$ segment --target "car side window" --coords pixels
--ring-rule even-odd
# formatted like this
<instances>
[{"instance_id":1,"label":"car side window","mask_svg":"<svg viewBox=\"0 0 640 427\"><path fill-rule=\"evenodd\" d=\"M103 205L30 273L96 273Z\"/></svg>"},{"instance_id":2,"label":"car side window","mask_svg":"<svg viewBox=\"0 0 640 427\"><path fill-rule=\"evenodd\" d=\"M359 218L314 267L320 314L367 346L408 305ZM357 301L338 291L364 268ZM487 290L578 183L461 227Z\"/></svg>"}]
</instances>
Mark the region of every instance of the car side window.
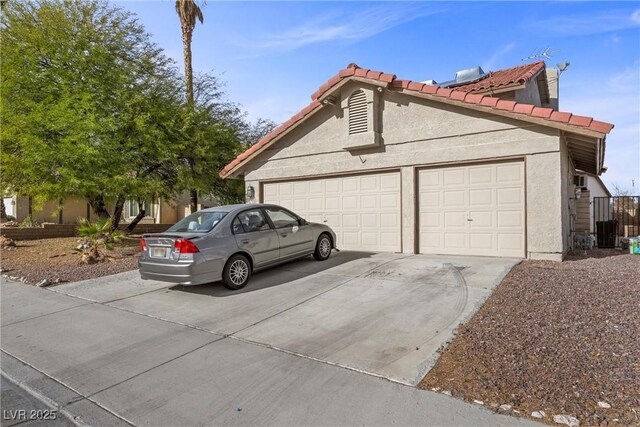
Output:
<instances>
[{"instance_id":1,"label":"car side window","mask_svg":"<svg viewBox=\"0 0 640 427\"><path fill-rule=\"evenodd\" d=\"M232 224L233 233L236 234L245 233L268 230L270 229L270 227L261 211L258 209L245 211L237 215Z\"/></svg>"},{"instance_id":2,"label":"car side window","mask_svg":"<svg viewBox=\"0 0 640 427\"><path fill-rule=\"evenodd\" d=\"M271 207L273 208L264 208L267 214L273 223L275 227L279 229L288 227L297 226L299 225L297 217L286 211L282 209Z\"/></svg>"}]
</instances>

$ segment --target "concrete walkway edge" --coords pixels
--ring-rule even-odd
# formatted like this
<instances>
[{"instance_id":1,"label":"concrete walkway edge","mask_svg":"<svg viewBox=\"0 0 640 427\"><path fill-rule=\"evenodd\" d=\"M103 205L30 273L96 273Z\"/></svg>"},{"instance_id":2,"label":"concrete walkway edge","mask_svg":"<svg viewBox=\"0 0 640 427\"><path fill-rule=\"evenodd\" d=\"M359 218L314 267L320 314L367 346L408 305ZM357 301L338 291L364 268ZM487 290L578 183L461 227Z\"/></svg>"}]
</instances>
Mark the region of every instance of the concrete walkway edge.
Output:
<instances>
[{"instance_id":1,"label":"concrete walkway edge","mask_svg":"<svg viewBox=\"0 0 640 427\"><path fill-rule=\"evenodd\" d=\"M109 425L134 425L133 423L105 408L94 401L55 379L4 350L1 350L3 364L0 370L0 375L51 409L56 411L77 427L85 427L93 425L104 425L103 422L107 421ZM68 404L76 404L84 400L87 404L82 406L83 416L77 415L74 410L68 410ZM68 395L77 396L69 401ZM93 422L101 422L99 424Z\"/></svg>"}]
</instances>

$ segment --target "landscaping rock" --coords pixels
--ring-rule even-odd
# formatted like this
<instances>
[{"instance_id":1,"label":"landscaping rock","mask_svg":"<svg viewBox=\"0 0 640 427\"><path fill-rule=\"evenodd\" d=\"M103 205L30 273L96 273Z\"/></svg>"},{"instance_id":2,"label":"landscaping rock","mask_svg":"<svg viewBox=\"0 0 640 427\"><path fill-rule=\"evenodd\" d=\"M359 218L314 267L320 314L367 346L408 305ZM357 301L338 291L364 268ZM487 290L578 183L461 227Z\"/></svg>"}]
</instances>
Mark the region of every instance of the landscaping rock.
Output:
<instances>
[{"instance_id":1,"label":"landscaping rock","mask_svg":"<svg viewBox=\"0 0 640 427\"><path fill-rule=\"evenodd\" d=\"M473 400L473 403L480 405L484 405L484 402L479 400Z\"/></svg>"},{"instance_id":2,"label":"landscaping rock","mask_svg":"<svg viewBox=\"0 0 640 427\"><path fill-rule=\"evenodd\" d=\"M452 396L452 395L451 391L447 390L443 390L441 393L446 395L448 396Z\"/></svg>"},{"instance_id":3,"label":"landscaping rock","mask_svg":"<svg viewBox=\"0 0 640 427\"><path fill-rule=\"evenodd\" d=\"M553 419L555 423L568 425L570 427L579 427L580 425L580 421L576 418L572 416L562 414L564 415L554 415Z\"/></svg>"},{"instance_id":4,"label":"landscaping rock","mask_svg":"<svg viewBox=\"0 0 640 427\"><path fill-rule=\"evenodd\" d=\"M531 413L531 416L535 418L544 418L546 415L547 414L543 411L535 411Z\"/></svg>"},{"instance_id":5,"label":"landscaping rock","mask_svg":"<svg viewBox=\"0 0 640 427\"><path fill-rule=\"evenodd\" d=\"M499 410L501 411L505 411L505 412L513 410L512 409L512 405L507 404L503 404L499 406Z\"/></svg>"},{"instance_id":6,"label":"landscaping rock","mask_svg":"<svg viewBox=\"0 0 640 427\"><path fill-rule=\"evenodd\" d=\"M598 407L606 409L610 409L611 407L612 406L608 403L603 401L599 401L598 403Z\"/></svg>"},{"instance_id":7,"label":"landscaping rock","mask_svg":"<svg viewBox=\"0 0 640 427\"><path fill-rule=\"evenodd\" d=\"M44 279L42 280L36 284L36 286L41 287L46 287L51 285L53 283L48 279Z\"/></svg>"},{"instance_id":8,"label":"landscaping rock","mask_svg":"<svg viewBox=\"0 0 640 427\"><path fill-rule=\"evenodd\" d=\"M14 240L10 238L3 235L0 235L0 247L4 249L7 249L16 247L16 244Z\"/></svg>"},{"instance_id":9,"label":"landscaping rock","mask_svg":"<svg viewBox=\"0 0 640 427\"><path fill-rule=\"evenodd\" d=\"M623 425L640 425L633 411L638 405L638 385L640 381L640 371L631 361L640 359L640 317L638 313L640 302L640 257L620 251L596 248L587 254L569 254L564 262L525 260L511 270L478 311L467 323L458 327L458 334L444 350L419 387L424 388L442 387L469 401L477 399L487 402L509 402L514 408L501 413L512 413L515 408L528 416L543 409L547 414L544 420L550 422L553 414L570 414L579 419L583 425L598 426L605 420L611 425L615 417ZM599 400L611 404L610 409L598 404Z\"/></svg>"}]
</instances>

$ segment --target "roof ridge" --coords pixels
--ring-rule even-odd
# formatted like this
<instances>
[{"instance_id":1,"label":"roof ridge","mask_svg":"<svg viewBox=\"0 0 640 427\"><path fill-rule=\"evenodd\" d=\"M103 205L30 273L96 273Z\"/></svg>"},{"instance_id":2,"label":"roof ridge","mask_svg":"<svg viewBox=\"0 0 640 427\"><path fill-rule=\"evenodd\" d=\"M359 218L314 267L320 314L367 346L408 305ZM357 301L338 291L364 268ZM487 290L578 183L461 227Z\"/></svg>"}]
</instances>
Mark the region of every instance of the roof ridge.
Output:
<instances>
[{"instance_id":1,"label":"roof ridge","mask_svg":"<svg viewBox=\"0 0 640 427\"><path fill-rule=\"evenodd\" d=\"M359 67L353 62L349 67L341 70L322 85L311 96L312 102L291 118L277 127L271 132L238 156L220 172L220 176L224 177L232 170L248 157L314 112L322 106L321 97L342 81L354 78L373 80L386 83L388 88L397 89L404 91L415 92L439 98L444 98L463 105L469 104L493 110L500 110L513 113L516 117L521 115L543 119L550 122L564 123L577 128L585 128L606 135L613 129L614 125L612 124L595 120L591 117L575 115L569 112L562 112L548 108L505 100L487 95L478 94L454 88L447 88L406 80L397 79L396 75Z\"/></svg>"}]
</instances>

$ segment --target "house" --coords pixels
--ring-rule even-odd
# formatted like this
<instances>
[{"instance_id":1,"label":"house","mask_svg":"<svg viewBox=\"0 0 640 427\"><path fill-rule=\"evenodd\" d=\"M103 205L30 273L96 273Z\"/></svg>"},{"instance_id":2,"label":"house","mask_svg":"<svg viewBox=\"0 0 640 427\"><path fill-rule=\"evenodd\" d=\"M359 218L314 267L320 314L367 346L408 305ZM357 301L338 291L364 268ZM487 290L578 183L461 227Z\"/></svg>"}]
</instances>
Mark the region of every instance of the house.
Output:
<instances>
[{"instance_id":1,"label":"house","mask_svg":"<svg viewBox=\"0 0 640 427\"><path fill-rule=\"evenodd\" d=\"M580 198L576 200L576 208L575 229L576 233L582 233L586 232L590 234L595 233L595 221L606 221L613 217L609 200L604 198L609 198L612 196L604 183L598 175L578 170L574 178L574 185L581 189Z\"/></svg>"},{"instance_id":2,"label":"house","mask_svg":"<svg viewBox=\"0 0 640 427\"><path fill-rule=\"evenodd\" d=\"M311 97L311 103L235 159L220 172L222 178L244 179L249 201L282 204L310 221L327 223L336 231L339 249L412 253L501 256L561 260L573 242L570 216L575 209L575 169L598 175L603 171L605 140L614 125L556 110L558 103L558 75L539 62L485 74L479 67L457 73L455 81L438 84L432 81L425 83L399 79L395 75L367 69L351 64L323 84Z\"/></svg>"},{"instance_id":3,"label":"house","mask_svg":"<svg viewBox=\"0 0 640 427\"><path fill-rule=\"evenodd\" d=\"M75 224L82 218L93 220L98 216L91 208L86 199L74 196L67 197L61 204L55 201L49 201L40 206L36 206L28 196L14 196L4 203L11 208L12 214L19 223L29 216L39 223ZM139 223L172 224L190 214L190 205L189 196L185 193L176 199L168 201L161 198L145 201L145 216ZM126 200L123 212L122 223L129 223L139 214L139 206L136 200ZM217 205L216 201L210 198L200 198L199 209ZM113 213L113 202L107 204L108 211Z\"/></svg>"}]
</instances>

